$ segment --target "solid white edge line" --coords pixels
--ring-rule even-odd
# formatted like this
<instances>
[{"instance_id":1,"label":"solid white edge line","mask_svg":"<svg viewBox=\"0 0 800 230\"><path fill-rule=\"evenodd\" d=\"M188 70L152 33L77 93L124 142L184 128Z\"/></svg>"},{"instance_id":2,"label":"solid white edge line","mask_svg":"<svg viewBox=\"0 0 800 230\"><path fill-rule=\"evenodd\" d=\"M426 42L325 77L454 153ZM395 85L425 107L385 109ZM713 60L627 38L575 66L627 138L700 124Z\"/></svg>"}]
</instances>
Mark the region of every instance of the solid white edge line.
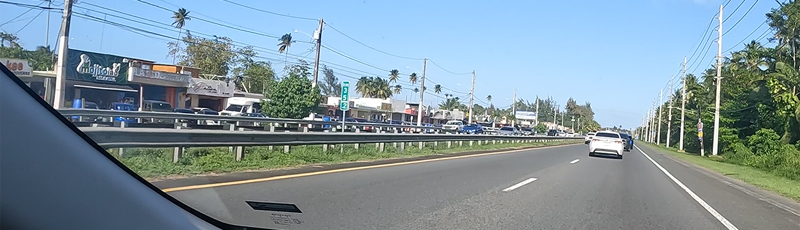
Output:
<instances>
[{"instance_id":1,"label":"solid white edge line","mask_svg":"<svg viewBox=\"0 0 800 230\"><path fill-rule=\"evenodd\" d=\"M580 159L576 159L574 160L568 163L573 164L574 164L580 161Z\"/></svg>"},{"instance_id":2,"label":"solid white edge line","mask_svg":"<svg viewBox=\"0 0 800 230\"><path fill-rule=\"evenodd\" d=\"M708 204L691 190L654 160L647 154L637 146L633 146L647 158L676 184L679 186L704 208L713 216L724 225L727 229L732 230L739 230L735 226Z\"/></svg>"},{"instance_id":3,"label":"solid white edge line","mask_svg":"<svg viewBox=\"0 0 800 230\"><path fill-rule=\"evenodd\" d=\"M523 186L529 183L533 182L537 180L537 178L530 178L526 180L518 183L514 185L503 190L501 191L506 192L507 192L518 188Z\"/></svg>"}]
</instances>

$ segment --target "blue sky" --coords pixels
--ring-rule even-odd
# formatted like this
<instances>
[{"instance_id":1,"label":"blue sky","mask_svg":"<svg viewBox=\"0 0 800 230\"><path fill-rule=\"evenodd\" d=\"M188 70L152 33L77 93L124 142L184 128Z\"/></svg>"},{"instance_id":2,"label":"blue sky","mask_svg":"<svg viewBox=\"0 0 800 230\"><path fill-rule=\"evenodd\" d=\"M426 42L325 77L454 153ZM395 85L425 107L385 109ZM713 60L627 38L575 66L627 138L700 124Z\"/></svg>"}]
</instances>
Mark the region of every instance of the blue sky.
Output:
<instances>
[{"instance_id":1,"label":"blue sky","mask_svg":"<svg viewBox=\"0 0 800 230\"><path fill-rule=\"evenodd\" d=\"M727 0L557 1L420 1L416 0L396 1L279 1L233 0L252 7L283 14L311 18L322 18L331 26L367 45L395 55L414 58L428 58L446 70L428 63L427 78L446 87L443 93L452 93L467 102L471 76L451 74L476 71L476 103L485 104L487 95L493 95L492 103L499 107L510 106L514 88L519 98L528 99L551 96L563 106L570 96L580 102L591 101L597 122L604 126L634 127L640 125L643 116L673 75L678 74L683 57L692 55L712 17ZM205 22L197 19L220 19L233 25L252 29L264 34L277 36L297 30L311 34L319 22L273 15L241 7L219 0L143 0L170 9L187 8L196 19L189 21L184 28L195 32L229 37L238 42L263 47L259 55L270 59L279 74L284 64L282 55L277 54L277 39L238 31ZM109 25L73 17L70 44L72 48L169 63L165 39L150 38ZM328 27L323 31L323 44L371 66L362 64L322 49L322 63L329 63L342 81L366 75L385 77L390 69L398 69L403 75L404 88L411 89L407 74L422 71L422 61L399 58L380 53L355 42ZM160 29L113 17L113 13L90 5L99 5L164 23L171 23L171 13L133 0L80 0L74 11L175 37L178 31ZM723 50L742 46L739 42L761 25L769 9L778 6L774 1L731 0L723 15L730 18L722 27L727 30L733 26L755 2L753 9L723 39ZM36 17L40 10L34 10L0 27L5 32L18 32L23 47L32 48L45 43L46 12ZM28 9L0 3L0 23L5 23ZM297 42L289 49L289 53L313 61L312 44ZM61 17L60 13L51 13L50 44L55 44ZM704 58L696 72L708 67L716 51L716 42L705 56L698 52L696 63ZM408 90L395 98L417 101L419 97ZM438 104L442 99L427 95L425 104ZM294 40L311 41L307 35L294 33ZM748 40L756 38L767 29L766 25L758 29ZM36 0L10 0L18 3L39 4ZM64 1L55 1L55 7L61 6ZM430 80L426 85L432 91ZM741 2L741 7L731 14Z\"/></svg>"}]
</instances>

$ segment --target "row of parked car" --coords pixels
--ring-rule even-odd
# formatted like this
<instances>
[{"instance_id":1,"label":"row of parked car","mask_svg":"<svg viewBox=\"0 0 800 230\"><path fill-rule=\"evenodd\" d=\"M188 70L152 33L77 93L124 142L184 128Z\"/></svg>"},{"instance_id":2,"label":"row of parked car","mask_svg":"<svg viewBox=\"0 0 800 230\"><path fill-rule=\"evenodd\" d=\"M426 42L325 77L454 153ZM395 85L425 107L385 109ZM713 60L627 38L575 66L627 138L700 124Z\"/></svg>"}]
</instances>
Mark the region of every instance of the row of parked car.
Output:
<instances>
[{"instance_id":1,"label":"row of parked car","mask_svg":"<svg viewBox=\"0 0 800 230\"><path fill-rule=\"evenodd\" d=\"M464 125L463 121L457 120L453 120L446 123L442 126L443 132L448 133L473 134L485 134L508 135L536 135L535 131L531 128L521 128L513 126L505 126L498 128L490 127L481 125L477 123L469 124Z\"/></svg>"}]
</instances>

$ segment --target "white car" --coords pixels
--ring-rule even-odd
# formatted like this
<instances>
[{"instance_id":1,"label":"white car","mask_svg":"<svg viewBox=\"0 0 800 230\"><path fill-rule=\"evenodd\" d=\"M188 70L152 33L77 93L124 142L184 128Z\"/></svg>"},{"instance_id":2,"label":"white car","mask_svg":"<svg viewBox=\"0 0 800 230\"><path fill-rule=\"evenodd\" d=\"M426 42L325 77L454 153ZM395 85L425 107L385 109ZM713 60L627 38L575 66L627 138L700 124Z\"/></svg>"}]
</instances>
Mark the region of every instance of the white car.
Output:
<instances>
[{"instance_id":1,"label":"white car","mask_svg":"<svg viewBox=\"0 0 800 230\"><path fill-rule=\"evenodd\" d=\"M593 138L594 138L595 134L594 132L591 132L587 133L587 134L584 139L585 139L585 144L589 144Z\"/></svg>"},{"instance_id":2,"label":"white car","mask_svg":"<svg viewBox=\"0 0 800 230\"><path fill-rule=\"evenodd\" d=\"M460 133L464 125L462 121L458 120L450 120L452 121L448 121L445 125L442 126L442 131L446 133Z\"/></svg>"},{"instance_id":3,"label":"white car","mask_svg":"<svg viewBox=\"0 0 800 230\"><path fill-rule=\"evenodd\" d=\"M607 131L601 131L596 133L589 144L589 156L594 156L598 153L603 153L615 155L619 159L623 159L623 153L625 144L619 133Z\"/></svg>"}]
</instances>

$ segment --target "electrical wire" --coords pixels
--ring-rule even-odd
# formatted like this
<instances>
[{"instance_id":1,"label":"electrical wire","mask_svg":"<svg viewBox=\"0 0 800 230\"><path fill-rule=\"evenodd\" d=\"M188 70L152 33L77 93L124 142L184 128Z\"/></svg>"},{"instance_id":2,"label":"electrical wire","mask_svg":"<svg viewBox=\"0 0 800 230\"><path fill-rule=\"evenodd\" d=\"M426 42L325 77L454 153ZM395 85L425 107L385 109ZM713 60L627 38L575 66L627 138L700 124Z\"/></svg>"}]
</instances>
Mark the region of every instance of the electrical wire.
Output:
<instances>
[{"instance_id":1,"label":"electrical wire","mask_svg":"<svg viewBox=\"0 0 800 230\"><path fill-rule=\"evenodd\" d=\"M4 23L0 24L0 26L6 25L6 24L10 23L16 19L26 14L34 9L34 7L25 7L29 10L27 10L15 17L11 19ZM45 3L43 2L38 5L35 5L38 7ZM5 3L7 2L3 2L1 3ZM22 6L20 7L24 7L25 6ZM37 16L38 18L38 15Z\"/></svg>"},{"instance_id":2,"label":"electrical wire","mask_svg":"<svg viewBox=\"0 0 800 230\"><path fill-rule=\"evenodd\" d=\"M410 60L423 60L423 58L416 58L397 55L383 51L368 45L362 42L361 42L354 38L337 29L329 23L325 22L325 25L335 31L349 39L361 45L383 54L398 58Z\"/></svg>"},{"instance_id":3,"label":"electrical wire","mask_svg":"<svg viewBox=\"0 0 800 230\"><path fill-rule=\"evenodd\" d=\"M748 38L754 34L759 29L768 22L766 21L764 21L754 30L750 33L748 35L735 45L728 49L723 52L723 53L727 53L732 50L737 46L741 44L744 44ZM768 28L767 32L769 30Z\"/></svg>"},{"instance_id":4,"label":"electrical wire","mask_svg":"<svg viewBox=\"0 0 800 230\"><path fill-rule=\"evenodd\" d=\"M728 15L732 15L735 14L736 11L743 5L746 0L742 0L738 6L737 4L737 7ZM723 23L727 21L730 18L725 18L723 21ZM725 7L724 5L723 8ZM717 15L719 14L718 12ZM729 0L728 2L730 2ZM727 3L726 4L727 6Z\"/></svg>"},{"instance_id":5,"label":"electrical wire","mask_svg":"<svg viewBox=\"0 0 800 230\"><path fill-rule=\"evenodd\" d=\"M375 68L375 69L384 71L389 72L391 71L389 70L380 68L357 59L349 56L343 53L338 51L327 45L323 44L320 46L340 56L344 57L353 61L369 67Z\"/></svg>"},{"instance_id":6,"label":"electrical wire","mask_svg":"<svg viewBox=\"0 0 800 230\"><path fill-rule=\"evenodd\" d=\"M319 19L310 18L306 17L295 16L273 12L245 5L228 0L220 0L224 2L225 2L242 7L256 11L257 11L273 15L285 17L290 18L306 20L315 21Z\"/></svg>"},{"instance_id":7,"label":"electrical wire","mask_svg":"<svg viewBox=\"0 0 800 230\"><path fill-rule=\"evenodd\" d=\"M429 63L430 62L440 69L452 74L457 75L467 75L471 74L471 72L465 73L459 73L453 72L442 67L433 61L434 60L428 59Z\"/></svg>"},{"instance_id":8,"label":"electrical wire","mask_svg":"<svg viewBox=\"0 0 800 230\"><path fill-rule=\"evenodd\" d=\"M749 13L759 1L760 0L756 0L746 12L737 21L734 25L729 28L728 29L727 31L723 33L723 37L725 35L738 25ZM724 19L723 22L725 21Z\"/></svg>"},{"instance_id":9,"label":"electrical wire","mask_svg":"<svg viewBox=\"0 0 800 230\"><path fill-rule=\"evenodd\" d=\"M17 30L15 34L17 34L27 27L29 25L44 12L47 10L42 10L34 17L18 30Z\"/></svg>"}]
</instances>

